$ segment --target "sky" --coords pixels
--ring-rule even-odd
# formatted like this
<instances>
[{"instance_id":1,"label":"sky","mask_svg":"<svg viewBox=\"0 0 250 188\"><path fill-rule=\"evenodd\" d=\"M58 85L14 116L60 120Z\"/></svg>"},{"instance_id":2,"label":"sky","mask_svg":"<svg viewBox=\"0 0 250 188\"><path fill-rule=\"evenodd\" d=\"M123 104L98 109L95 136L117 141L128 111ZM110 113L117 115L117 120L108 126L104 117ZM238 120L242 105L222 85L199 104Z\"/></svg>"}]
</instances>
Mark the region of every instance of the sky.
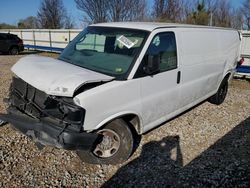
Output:
<instances>
[{"instance_id":1,"label":"sky","mask_svg":"<svg viewBox=\"0 0 250 188\"><path fill-rule=\"evenodd\" d=\"M37 10L38 10L40 6L41 0L0 0L0 23L6 23L14 25L17 25L18 21L25 18L29 16L36 16L37 14ZM68 12L72 17L75 20L77 27L81 28L83 26L80 21L83 14L82 12L77 9L74 0L63 0L64 5L66 8ZM232 4L233 7L237 7L241 6L241 5L244 0L229 0L233 3ZM149 7L153 5L153 0L145 0L149 3Z\"/></svg>"}]
</instances>

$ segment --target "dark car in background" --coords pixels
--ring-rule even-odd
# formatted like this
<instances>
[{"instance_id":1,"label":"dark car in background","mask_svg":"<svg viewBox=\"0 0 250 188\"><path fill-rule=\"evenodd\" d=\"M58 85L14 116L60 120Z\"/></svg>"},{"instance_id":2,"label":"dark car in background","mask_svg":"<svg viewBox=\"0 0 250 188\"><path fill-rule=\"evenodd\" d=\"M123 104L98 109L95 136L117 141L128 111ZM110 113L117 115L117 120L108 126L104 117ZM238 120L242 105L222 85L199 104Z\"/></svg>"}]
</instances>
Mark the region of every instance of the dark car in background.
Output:
<instances>
[{"instance_id":1,"label":"dark car in background","mask_svg":"<svg viewBox=\"0 0 250 188\"><path fill-rule=\"evenodd\" d=\"M21 39L16 35L8 33L0 33L0 52L5 53L9 53L11 55L16 55L20 52L24 50L23 40Z\"/></svg>"}]
</instances>

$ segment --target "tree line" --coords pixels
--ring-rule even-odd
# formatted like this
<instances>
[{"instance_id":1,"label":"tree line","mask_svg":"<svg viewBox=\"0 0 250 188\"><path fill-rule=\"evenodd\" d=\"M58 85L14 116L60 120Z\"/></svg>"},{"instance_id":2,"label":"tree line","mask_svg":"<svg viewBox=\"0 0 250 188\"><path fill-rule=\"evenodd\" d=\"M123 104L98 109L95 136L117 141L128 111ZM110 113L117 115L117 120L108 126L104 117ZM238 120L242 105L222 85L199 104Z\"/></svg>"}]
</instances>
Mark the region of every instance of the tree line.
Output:
<instances>
[{"instance_id":1,"label":"tree line","mask_svg":"<svg viewBox=\"0 0 250 188\"><path fill-rule=\"evenodd\" d=\"M86 24L105 22L130 21L151 21L175 23L179 23L216 26L226 27L230 27L238 29L250 29L250 0L244 0L241 6L234 8L230 0L198 0L194 1L186 0L155 0L151 3L146 0L74 0L76 6L83 14L81 21ZM67 29L75 27L75 23L71 16L67 12L62 0L42 0L36 17L31 16L21 20L18 23L17 28L34 28L57 29L65 28ZM14 27L9 25L0 24L0 28L7 27Z\"/></svg>"}]
</instances>

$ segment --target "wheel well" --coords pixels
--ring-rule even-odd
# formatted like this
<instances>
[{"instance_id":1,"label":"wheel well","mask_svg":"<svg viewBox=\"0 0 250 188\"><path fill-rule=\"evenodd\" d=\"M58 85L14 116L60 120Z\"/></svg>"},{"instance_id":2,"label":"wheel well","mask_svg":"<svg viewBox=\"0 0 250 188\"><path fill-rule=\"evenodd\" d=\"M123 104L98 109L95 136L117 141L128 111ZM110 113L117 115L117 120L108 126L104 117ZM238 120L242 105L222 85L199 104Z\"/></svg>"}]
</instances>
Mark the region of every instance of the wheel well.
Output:
<instances>
[{"instance_id":1,"label":"wheel well","mask_svg":"<svg viewBox=\"0 0 250 188\"><path fill-rule=\"evenodd\" d=\"M227 73L225 77L223 78L226 79L228 80L230 78L231 74L231 73Z\"/></svg>"},{"instance_id":2,"label":"wheel well","mask_svg":"<svg viewBox=\"0 0 250 188\"><path fill-rule=\"evenodd\" d=\"M10 45L9 51L14 48L14 47L18 49L18 46L16 45L12 45L11 47Z\"/></svg>"},{"instance_id":3,"label":"wheel well","mask_svg":"<svg viewBox=\"0 0 250 188\"><path fill-rule=\"evenodd\" d=\"M143 133L142 132L139 118L137 115L133 114L129 114L119 117L124 120L128 125L132 131L134 133L138 135Z\"/></svg>"},{"instance_id":4,"label":"wheel well","mask_svg":"<svg viewBox=\"0 0 250 188\"><path fill-rule=\"evenodd\" d=\"M104 126L117 119L121 119L126 122L128 126L131 130L131 131L137 135L139 135L143 133L139 117L135 114L126 114L122 115L115 117L112 119L111 119L100 126L99 125L97 130L99 130L103 129Z\"/></svg>"}]
</instances>

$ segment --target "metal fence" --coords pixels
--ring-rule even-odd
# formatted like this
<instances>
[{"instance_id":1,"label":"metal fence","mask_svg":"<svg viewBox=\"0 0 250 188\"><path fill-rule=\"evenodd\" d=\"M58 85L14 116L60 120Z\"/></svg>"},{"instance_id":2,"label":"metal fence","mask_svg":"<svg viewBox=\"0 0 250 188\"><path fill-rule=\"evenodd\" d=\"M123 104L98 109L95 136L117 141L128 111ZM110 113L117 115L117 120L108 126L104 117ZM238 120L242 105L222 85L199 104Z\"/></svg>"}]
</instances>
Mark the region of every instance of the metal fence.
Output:
<instances>
[{"instance_id":1,"label":"metal fence","mask_svg":"<svg viewBox=\"0 0 250 188\"><path fill-rule=\"evenodd\" d=\"M10 30L0 30L0 32L11 33L17 35L23 40L25 48L31 49L35 49L47 51L61 52L72 39L82 30L78 29L60 29L56 30L48 29L12 29Z\"/></svg>"}]
</instances>

